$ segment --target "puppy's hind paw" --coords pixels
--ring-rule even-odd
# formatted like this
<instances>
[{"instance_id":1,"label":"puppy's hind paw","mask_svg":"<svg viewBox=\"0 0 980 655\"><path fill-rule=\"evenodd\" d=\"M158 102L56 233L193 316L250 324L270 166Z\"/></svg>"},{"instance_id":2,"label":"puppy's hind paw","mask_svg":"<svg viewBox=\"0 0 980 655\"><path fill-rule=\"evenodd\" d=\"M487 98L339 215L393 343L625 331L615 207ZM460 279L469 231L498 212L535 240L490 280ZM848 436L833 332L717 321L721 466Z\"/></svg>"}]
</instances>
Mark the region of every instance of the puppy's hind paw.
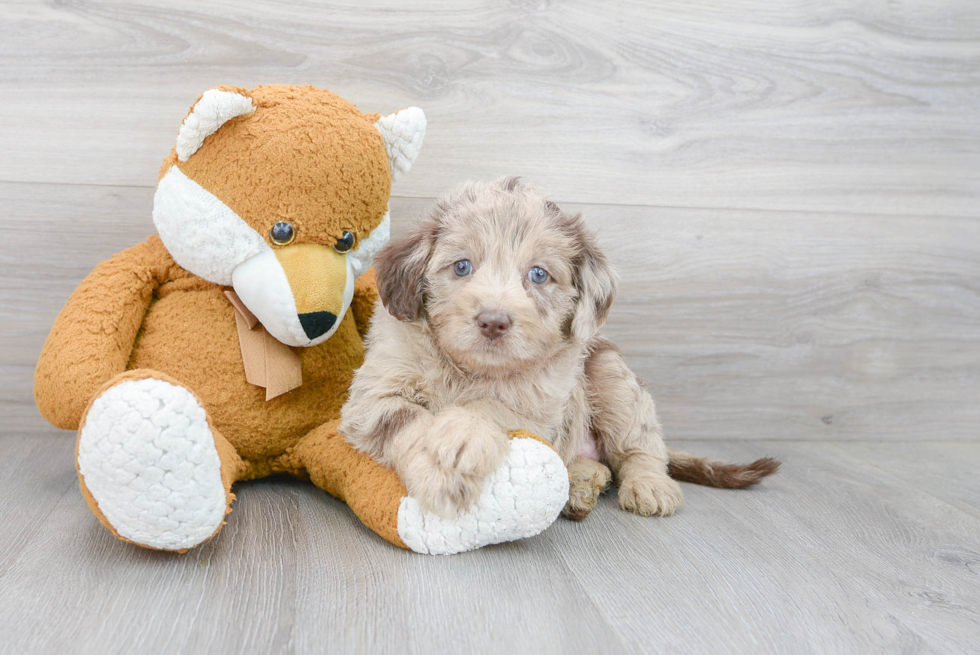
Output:
<instances>
[{"instance_id":1,"label":"puppy's hind paw","mask_svg":"<svg viewBox=\"0 0 980 655\"><path fill-rule=\"evenodd\" d=\"M579 521L584 520L594 508L602 492L609 486L611 479L611 471L604 465L598 461L583 457L579 457L569 468L570 487L568 500L562 512L562 516L568 519Z\"/></svg>"},{"instance_id":2,"label":"puppy's hind paw","mask_svg":"<svg viewBox=\"0 0 980 655\"><path fill-rule=\"evenodd\" d=\"M619 500L621 509L645 516L670 516L683 502L683 495L679 484L667 476L655 475L643 475L623 479L619 485Z\"/></svg>"}]
</instances>

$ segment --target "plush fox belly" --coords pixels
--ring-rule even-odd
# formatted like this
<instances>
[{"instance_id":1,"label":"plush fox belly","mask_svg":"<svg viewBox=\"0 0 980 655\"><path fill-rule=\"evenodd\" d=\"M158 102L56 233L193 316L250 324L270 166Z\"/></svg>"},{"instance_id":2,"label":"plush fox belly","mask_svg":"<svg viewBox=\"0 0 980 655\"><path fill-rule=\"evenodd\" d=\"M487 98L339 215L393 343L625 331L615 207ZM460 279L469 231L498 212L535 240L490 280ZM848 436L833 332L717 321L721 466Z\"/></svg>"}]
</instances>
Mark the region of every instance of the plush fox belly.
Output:
<instances>
[{"instance_id":1,"label":"plush fox belly","mask_svg":"<svg viewBox=\"0 0 980 655\"><path fill-rule=\"evenodd\" d=\"M279 457L315 427L337 418L355 369L363 363L364 349L352 312L346 313L338 329L330 339L316 346L294 349L302 364L302 385L267 401L265 389L247 382L234 309L221 287L188 275L162 284L148 308L127 369L151 369L165 373L195 392L216 427L232 445L251 470L271 472L280 468L271 460Z\"/></svg>"}]
</instances>

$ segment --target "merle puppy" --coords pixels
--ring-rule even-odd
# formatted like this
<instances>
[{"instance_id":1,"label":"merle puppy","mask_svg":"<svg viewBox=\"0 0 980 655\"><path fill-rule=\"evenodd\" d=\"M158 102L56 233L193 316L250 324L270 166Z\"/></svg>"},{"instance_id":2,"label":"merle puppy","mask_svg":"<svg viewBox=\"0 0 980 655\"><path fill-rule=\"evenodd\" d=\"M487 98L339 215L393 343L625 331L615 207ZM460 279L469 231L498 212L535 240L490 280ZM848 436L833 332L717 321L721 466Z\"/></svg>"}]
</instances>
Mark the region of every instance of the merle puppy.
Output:
<instances>
[{"instance_id":1,"label":"merle puppy","mask_svg":"<svg viewBox=\"0 0 980 655\"><path fill-rule=\"evenodd\" d=\"M666 448L652 399L613 343L598 334L616 294L617 278L580 216L568 214L517 178L505 178L489 184L467 186L438 202L404 238L387 246L374 260L382 305L375 309L364 365L355 374L340 428L354 446L396 470L412 496L428 509L449 517L471 506L480 495L485 478L502 463L508 449L507 431L524 428L550 441L569 467L572 489L563 515L578 520L586 517L613 476L617 480L621 508L643 515L671 515L683 500L676 479L722 487L748 487L776 470L779 462L766 458L747 465L725 465Z\"/></svg>"}]
</instances>

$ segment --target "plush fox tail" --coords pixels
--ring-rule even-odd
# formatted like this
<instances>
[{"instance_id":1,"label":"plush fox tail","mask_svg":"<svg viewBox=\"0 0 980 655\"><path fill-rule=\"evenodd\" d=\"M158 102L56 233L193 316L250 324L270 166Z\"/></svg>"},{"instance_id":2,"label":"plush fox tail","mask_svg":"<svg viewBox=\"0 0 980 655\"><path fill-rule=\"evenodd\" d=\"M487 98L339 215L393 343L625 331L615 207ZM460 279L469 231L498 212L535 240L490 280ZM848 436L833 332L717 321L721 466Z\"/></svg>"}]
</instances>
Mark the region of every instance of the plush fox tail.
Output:
<instances>
[{"instance_id":1,"label":"plush fox tail","mask_svg":"<svg viewBox=\"0 0 980 655\"><path fill-rule=\"evenodd\" d=\"M744 489L757 484L763 478L775 473L780 465L780 461L767 457L759 459L749 464L726 464L718 461L696 456L686 452L668 448L668 473L674 479L706 486L723 488Z\"/></svg>"}]
</instances>

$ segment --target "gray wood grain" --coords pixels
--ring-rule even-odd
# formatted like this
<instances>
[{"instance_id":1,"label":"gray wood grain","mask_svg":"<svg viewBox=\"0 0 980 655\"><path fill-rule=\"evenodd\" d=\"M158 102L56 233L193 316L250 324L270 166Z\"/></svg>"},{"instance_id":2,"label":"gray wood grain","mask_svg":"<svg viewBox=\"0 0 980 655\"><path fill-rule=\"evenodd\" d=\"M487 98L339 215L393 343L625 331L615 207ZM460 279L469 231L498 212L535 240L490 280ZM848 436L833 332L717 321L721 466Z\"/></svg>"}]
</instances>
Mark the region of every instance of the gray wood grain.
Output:
<instances>
[{"instance_id":1,"label":"gray wood grain","mask_svg":"<svg viewBox=\"0 0 980 655\"><path fill-rule=\"evenodd\" d=\"M658 402L668 434L680 438L976 440L980 409L975 400L980 396L980 221L936 217L842 216L809 213L687 210L589 206L583 208L624 278L623 290L612 312L605 332L623 348L629 362L647 382Z\"/></svg>"},{"instance_id":2,"label":"gray wood grain","mask_svg":"<svg viewBox=\"0 0 980 655\"><path fill-rule=\"evenodd\" d=\"M843 216L799 212L727 211L565 204L569 210L583 212L624 280L605 332L621 346L629 362L654 392L668 435L676 439L796 439L975 440L980 417L980 295L980 221L949 217ZM152 190L126 187L0 183L0 229L11 235L27 224L31 236L0 252L0 310L10 317L0 326L0 365L6 373L0 386L0 405L9 410L8 430L44 432L47 428L35 410L30 390L33 367L50 325L72 290L97 262L151 234ZM391 203L396 237L431 203L426 199L395 198Z\"/></svg>"},{"instance_id":3,"label":"gray wood grain","mask_svg":"<svg viewBox=\"0 0 980 655\"><path fill-rule=\"evenodd\" d=\"M816 443L724 445L685 443L687 449L742 460L764 451L786 460L782 472L762 487L744 493L685 486L688 502L674 521L650 522L607 510L605 532L584 531L558 550L564 562L605 608L627 647L641 652L646 644L657 644L666 652L832 652L836 653L907 652L973 652L980 623L976 610L980 595L977 579L978 516L951 507L912 481L852 455L853 444ZM658 606L655 629L637 620L635 607ZM637 584L612 587L607 581L623 578L628 570ZM881 450L901 454L908 444L887 444ZM976 456L977 443L965 447ZM932 444L940 454L947 444ZM689 530L705 530L693 539Z\"/></svg>"},{"instance_id":4,"label":"gray wood grain","mask_svg":"<svg viewBox=\"0 0 980 655\"><path fill-rule=\"evenodd\" d=\"M980 443L980 110L980 5L972 0L772 3L760 0L572 1L352 2L0 2L0 295L0 653L347 652L973 653L980 633ZM783 472L754 491L729 492L684 485L688 504L672 519L643 519L619 512L611 494L582 525L561 521L535 539L447 558L420 557L394 549L363 528L343 505L306 483L280 477L242 485L229 523L218 539L181 557L150 552L117 541L93 519L78 491L71 435L46 426L30 397L33 367L52 320L80 279L99 261L147 236L157 170L192 99L214 84L316 83L381 113L414 104L425 108L431 124L418 166L395 186L392 207L396 235L435 197L465 179L521 173L569 209L584 212L624 279L607 329L656 396L668 436L692 451L740 461L767 454L785 459Z\"/></svg>"},{"instance_id":5,"label":"gray wood grain","mask_svg":"<svg viewBox=\"0 0 980 655\"><path fill-rule=\"evenodd\" d=\"M415 103L427 110L431 126L421 160L399 192L414 197L433 197L461 179L523 173L539 181L563 199L582 202L724 208L728 207L976 217L980 174L980 6L972 0L866 2L827 0L795 3L690 1L561 2L426 1L409 5L373 1L338 4L261 2L219 3L176 0L163 6L152 2L1 3L0 12L0 142L5 144L0 180L151 186L189 104L205 89L217 84L309 83L332 88L368 110L385 112Z\"/></svg>"},{"instance_id":6,"label":"gray wood grain","mask_svg":"<svg viewBox=\"0 0 980 655\"><path fill-rule=\"evenodd\" d=\"M930 442L908 443L895 450L883 443L862 442L847 445L847 452L854 457L859 457L889 473L897 479L907 481L963 511L980 518L980 485L976 484L977 474L980 469L980 452L973 443L945 443L937 448Z\"/></svg>"},{"instance_id":7,"label":"gray wood grain","mask_svg":"<svg viewBox=\"0 0 980 655\"><path fill-rule=\"evenodd\" d=\"M784 470L755 490L735 492L683 485L688 501L675 517L647 520L620 512L610 494L583 524L561 521L535 539L446 558L418 556L392 548L358 524L346 507L305 483L279 477L242 485L227 527L216 540L181 557L147 551L117 541L91 516L78 491L72 464L73 440L48 437L0 437L0 522L0 652L284 652L446 652L929 653L971 653L979 630L980 488L973 472L980 455L978 444L929 443L948 475L924 484L888 462L916 458L920 445L788 442L686 443L688 450L724 458L745 459L765 453L785 459ZM942 499L946 493L961 494L955 505Z\"/></svg>"}]
</instances>

